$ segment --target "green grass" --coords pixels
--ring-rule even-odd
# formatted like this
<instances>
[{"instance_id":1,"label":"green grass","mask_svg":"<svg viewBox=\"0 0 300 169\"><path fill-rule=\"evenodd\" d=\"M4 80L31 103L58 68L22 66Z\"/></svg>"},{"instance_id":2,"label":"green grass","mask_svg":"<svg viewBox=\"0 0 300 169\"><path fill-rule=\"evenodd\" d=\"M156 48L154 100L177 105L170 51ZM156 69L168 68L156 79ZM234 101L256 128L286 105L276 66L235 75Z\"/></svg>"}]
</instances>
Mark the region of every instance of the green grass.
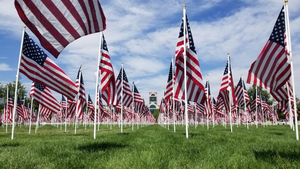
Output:
<instances>
[{"instance_id":1,"label":"green grass","mask_svg":"<svg viewBox=\"0 0 300 169\"><path fill-rule=\"evenodd\" d=\"M185 126L177 125L177 132L173 133L173 126L168 130L158 125L144 126L131 132L131 126L124 127L124 132L120 134L120 130L118 126L114 126L112 130L107 126L101 125L95 141L93 138L93 127L88 127L86 131L83 126L79 127L75 136L73 127L68 126L67 133L54 126L47 125L39 128L37 133L28 134L28 127L16 127L14 140L11 140L11 127L9 133L5 133L5 128L0 127L0 168L100 168L191 168L300 168L300 142L295 140L295 133L287 126L269 126L265 127L259 126L258 130L254 125L248 130L243 126L238 127L234 126L232 134L228 125L226 130L223 126L217 126L208 130L204 127L198 126L196 130L194 126L189 127L189 139L185 139Z\"/></svg>"}]
</instances>

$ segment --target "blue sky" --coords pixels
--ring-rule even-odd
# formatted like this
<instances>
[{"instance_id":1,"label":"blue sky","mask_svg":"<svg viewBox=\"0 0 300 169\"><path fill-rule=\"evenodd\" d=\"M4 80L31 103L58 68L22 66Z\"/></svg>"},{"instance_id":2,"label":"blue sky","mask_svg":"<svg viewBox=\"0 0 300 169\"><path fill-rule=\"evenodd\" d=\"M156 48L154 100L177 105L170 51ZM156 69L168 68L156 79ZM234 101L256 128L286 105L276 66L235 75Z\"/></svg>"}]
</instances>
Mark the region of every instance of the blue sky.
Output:
<instances>
[{"instance_id":1,"label":"blue sky","mask_svg":"<svg viewBox=\"0 0 300 169\"><path fill-rule=\"evenodd\" d=\"M204 81L209 80L213 96L217 96L227 59L227 52L231 54L231 63L235 85L242 74L245 79L252 62L256 59L269 37L284 0L204 0L200 1L196 0L185 1L181 0L148 1L138 0L100 0L107 20L107 28L104 32L116 77L123 61L130 84L134 81L143 98L148 102L148 92L158 92L159 100L166 85L171 58L174 54L182 16L182 5L186 3L186 9L196 48ZM0 0L0 83L5 84L15 80L23 24L17 14L12 0ZM78 69L81 64L87 93L95 94L94 88L97 57L99 42L99 33L80 38L67 46L57 59L49 55L67 74L75 82ZM296 83L296 92L300 92L300 45L300 1L290 0L289 7L294 67ZM23 84L30 90L31 81L21 74ZM39 44L35 36L27 29L28 34ZM54 93L59 100L59 94Z\"/></svg>"}]
</instances>

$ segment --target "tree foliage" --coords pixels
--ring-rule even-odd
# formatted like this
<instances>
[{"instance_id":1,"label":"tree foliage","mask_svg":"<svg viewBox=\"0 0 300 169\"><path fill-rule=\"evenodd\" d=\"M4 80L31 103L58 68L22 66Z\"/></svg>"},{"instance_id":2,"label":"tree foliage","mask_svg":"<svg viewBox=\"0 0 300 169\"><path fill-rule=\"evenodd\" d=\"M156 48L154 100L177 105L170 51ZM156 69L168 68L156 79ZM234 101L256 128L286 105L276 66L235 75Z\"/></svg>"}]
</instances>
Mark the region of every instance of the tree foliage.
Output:
<instances>
[{"instance_id":1,"label":"tree foliage","mask_svg":"<svg viewBox=\"0 0 300 169\"><path fill-rule=\"evenodd\" d=\"M270 94L267 90L263 90L261 87L257 87L257 90L258 96L263 97L265 100L266 98L267 103L270 105L272 105L273 101L274 100L270 100ZM253 85L252 87L247 90L249 91L247 91L251 102L253 100L253 96L254 96L256 90L256 86Z\"/></svg>"},{"instance_id":2,"label":"tree foliage","mask_svg":"<svg viewBox=\"0 0 300 169\"><path fill-rule=\"evenodd\" d=\"M159 116L159 109L155 109L157 110L154 110L153 115L156 120L156 122Z\"/></svg>"},{"instance_id":3,"label":"tree foliage","mask_svg":"<svg viewBox=\"0 0 300 169\"><path fill-rule=\"evenodd\" d=\"M6 103L7 97L7 88L9 89L10 95L13 100L14 100L15 84L16 84L15 81L12 83L11 82L6 84L7 85L0 85L0 98L2 98ZM19 81L18 82L18 91L17 95L21 100L26 99L27 102L28 100L24 97L27 95L27 91L24 85ZM4 104L2 104L1 106L0 104L0 109L2 110L4 106Z\"/></svg>"}]
</instances>

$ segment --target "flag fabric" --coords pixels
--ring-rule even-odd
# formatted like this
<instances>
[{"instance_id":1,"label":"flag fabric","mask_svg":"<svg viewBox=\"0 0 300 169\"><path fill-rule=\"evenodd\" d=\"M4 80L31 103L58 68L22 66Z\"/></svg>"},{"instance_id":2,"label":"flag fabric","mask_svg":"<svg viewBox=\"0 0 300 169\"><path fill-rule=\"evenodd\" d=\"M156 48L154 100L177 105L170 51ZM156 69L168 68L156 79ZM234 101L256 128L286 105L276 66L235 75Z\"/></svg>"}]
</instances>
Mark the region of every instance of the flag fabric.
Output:
<instances>
[{"instance_id":1,"label":"flag fabric","mask_svg":"<svg viewBox=\"0 0 300 169\"><path fill-rule=\"evenodd\" d=\"M66 118L68 113L67 114L68 107L67 102L64 96L62 95L61 103L61 107L62 117L65 118Z\"/></svg>"},{"instance_id":2,"label":"flag fabric","mask_svg":"<svg viewBox=\"0 0 300 169\"><path fill-rule=\"evenodd\" d=\"M206 105L205 107L207 110L206 109L207 113L212 114L212 99L210 89L210 85L209 81L206 81L205 88L205 94L207 99L205 103Z\"/></svg>"},{"instance_id":3,"label":"flag fabric","mask_svg":"<svg viewBox=\"0 0 300 169\"><path fill-rule=\"evenodd\" d=\"M186 84L187 94L187 100L190 101L200 103L204 103L205 99L205 95L204 90L202 75L200 71L200 67L199 62L197 58L197 55L191 31L187 17L186 18L186 22L187 28L184 28L184 19L182 22L179 35L175 53L175 58L176 56L175 63L176 67L175 72L175 93L174 98L181 99L185 99L184 90ZM188 83L184 84L184 55L186 55L186 74L187 82ZM186 54L184 54L184 40L186 43ZM184 39L184 29L188 30L186 32L186 39Z\"/></svg>"},{"instance_id":4,"label":"flag fabric","mask_svg":"<svg viewBox=\"0 0 300 169\"><path fill-rule=\"evenodd\" d=\"M8 95L7 102L7 111L6 109L7 117L6 115L7 119L8 119L12 120L13 116L12 118L14 104L13 103L13 99L12 99L10 94L10 90L8 90L8 92L7 97Z\"/></svg>"},{"instance_id":5,"label":"flag fabric","mask_svg":"<svg viewBox=\"0 0 300 169\"><path fill-rule=\"evenodd\" d=\"M161 101L159 111L160 109L160 113L163 113L161 114L165 113L165 107L164 98L162 98Z\"/></svg>"},{"instance_id":6,"label":"flag fabric","mask_svg":"<svg viewBox=\"0 0 300 169\"><path fill-rule=\"evenodd\" d=\"M169 72L167 83L166 88L165 94L164 96L165 102L168 102L173 96L173 86L174 82L173 71L173 66L171 61Z\"/></svg>"},{"instance_id":7,"label":"flag fabric","mask_svg":"<svg viewBox=\"0 0 300 169\"><path fill-rule=\"evenodd\" d=\"M45 121L49 121L51 118L53 112L51 110L44 106L41 106L40 113L43 118Z\"/></svg>"},{"instance_id":8,"label":"flag fabric","mask_svg":"<svg viewBox=\"0 0 300 169\"><path fill-rule=\"evenodd\" d=\"M31 80L38 83L42 84L59 93L71 99L73 99L77 93L75 85L68 76L64 73L62 69L57 66L44 52L29 36L25 31L24 37L20 67L20 72L27 76Z\"/></svg>"},{"instance_id":9,"label":"flag fabric","mask_svg":"<svg viewBox=\"0 0 300 169\"><path fill-rule=\"evenodd\" d=\"M94 114L95 108L91 98L89 94L88 95L88 106L87 104L88 108L88 118L92 120L94 120Z\"/></svg>"},{"instance_id":10,"label":"flag fabric","mask_svg":"<svg viewBox=\"0 0 300 169\"><path fill-rule=\"evenodd\" d=\"M68 106L67 113L68 111L67 118L71 119L72 118L73 118L76 111L76 102L77 104L76 100L68 100Z\"/></svg>"},{"instance_id":11,"label":"flag fabric","mask_svg":"<svg viewBox=\"0 0 300 169\"><path fill-rule=\"evenodd\" d=\"M117 98L117 104L121 104L121 100L122 88L123 87L123 104L122 106L130 107L131 104L133 99L132 97L132 93L130 87L126 74L124 68L121 68L120 72L116 80ZM122 78L123 75L123 80ZM123 85L122 84L123 81Z\"/></svg>"},{"instance_id":12,"label":"flag fabric","mask_svg":"<svg viewBox=\"0 0 300 169\"><path fill-rule=\"evenodd\" d=\"M60 53L68 44L77 39L83 36L105 30L106 26L106 20L99 1L97 0L58 0L54 1L28 0L15 0L15 6L20 18L27 26L38 38L42 46L54 56L57 58Z\"/></svg>"},{"instance_id":13,"label":"flag fabric","mask_svg":"<svg viewBox=\"0 0 300 169\"><path fill-rule=\"evenodd\" d=\"M229 112L231 106L236 104L236 98L234 88L233 79L232 75L231 66L229 66L230 62L230 58L229 58L226 65L223 76L219 93L220 98L223 100L225 108L226 111ZM230 96L232 100L231 102L230 100ZM231 105L228 104L232 103L231 104Z\"/></svg>"},{"instance_id":14,"label":"flag fabric","mask_svg":"<svg viewBox=\"0 0 300 169\"><path fill-rule=\"evenodd\" d=\"M95 108L91 98L89 94L88 97L88 108L89 112L94 112Z\"/></svg>"},{"instance_id":15,"label":"flag fabric","mask_svg":"<svg viewBox=\"0 0 300 169\"><path fill-rule=\"evenodd\" d=\"M30 110L29 109L27 104L25 100L24 101L23 105L22 103L20 107L21 107L23 119L25 120L29 119Z\"/></svg>"},{"instance_id":16,"label":"flag fabric","mask_svg":"<svg viewBox=\"0 0 300 169\"><path fill-rule=\"evenodd\" d=\"M77 89L78 92L77 97L78 110L77 115L80 120L82 117L82 115L86 106L86 100L85 89L84 84L83 77L81 69L81 65L80 68L79 68L77 76L75 85Z\"/></svg>"},{"instance_id":17,"label":"flag fabric","mask_svg":"<svg viewBox=\"0 0 300 169\"><path fill-rule=\"evenodd\" d=\"M245 108L247 108L248 111L250 111L250 101L247 90L246 89L245 84L242 78L241 77L235 89L235 93L237 102L238 105L243 106L244 106L244 102L246 103Z\"/></svg>"},{"instance_id":18,"label":"flag fabric","mask_svg":"<svg viewBox=\"0 0 300 169\"><path fill-rule=\"evenodd\" d=\"M269 39L268 40L262 51L258 57L256 61L253 62L249 70L248 74L247 83L248 83L268 89L272 91L276 91L280 89L287 82L291 75L291 68L288 59L288 55L289 55L286 51L288 39L287 41L286 36L285 17L284 6L281 10Z\"/></svg>"},{"instance_id":19,"label":"flag fabric","mask_svg":"<svg viewBox=\"0 0 300 169\"><path fill-rule=\"evenodd\" d=\"M103 34L102 41L102 54L99 68L101 72L101 92L103 100L108 104L113 104L114 102L116 90L116 85L113 67L111 61L108 50L106 41Z\"/></svg>"},{"instance_id":20,"label":"flag fabric","mask_svg":"<svg viewBox=\"0 0 300 169\"><path fill-rule=\"evenodd\" d=\"M52 93L49 89L49 88L39 83L35 82L33 82L31 87L30 96L32 98L37 102L55 113L56 114L60 111L60 107L61 107L59 103L55 97L54 97Z\"/></svg>"},{"instance_id":21,"label":"flag fabric","mask_svg":"<svg viewBox=\"0 0 300 169\"><path fill-rule=\"evenodd\" d=\"M18 97L17 100L17 106L16 113L17 111L17 116L22 118L23 119L24 119L23 115L23 111L21 106L23 103Z\"/></svg>"},{"instance_id":22,"label":"flag fabric","mask_svg":"<svg viewBox=\"0 0 300 169\"><path fill-rule=\"evenodd\" d=\"M134 100L133 98L134 103L134 107L135 111L137 111L141 113L142 113L144 106L144 102L136 87L136 86L133 82L133 88Z\"/></svg>"}]
</instances>

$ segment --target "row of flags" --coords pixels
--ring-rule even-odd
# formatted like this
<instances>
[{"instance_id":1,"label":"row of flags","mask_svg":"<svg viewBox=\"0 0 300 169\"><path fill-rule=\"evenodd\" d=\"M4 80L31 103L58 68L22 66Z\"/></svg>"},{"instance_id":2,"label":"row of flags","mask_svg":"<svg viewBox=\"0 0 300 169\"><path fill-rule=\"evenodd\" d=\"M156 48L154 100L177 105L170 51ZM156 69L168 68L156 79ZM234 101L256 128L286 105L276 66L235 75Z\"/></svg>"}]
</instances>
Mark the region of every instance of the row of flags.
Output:
<instances>
[{"instance_id":1,"label":"row of flags","mask_svg":"<svg viewBox=\"0 0 300 169\"><path fill-rule=\"evenodd\" d=\"M84 1L73 1L71 2L59 1L55 4L47 1L42 2L15 0L15 6L19 15L22 20L38 38L44 48L57 58L60 52L70 43L81 36L105 30L106 26L104 13L98 0ZM270 37L258 58L251 66L248 74L247 83L262 87L268 89L272 95L279 103L284 108L287 102L290 106L290 95L289 91L293 90L293 97L295 97L295 91L290 88L288 84L291 78L293 84L290 37L288 24L288 10L286 2L280 13ZM188 136L188 123L187 119L188 103L190 101L208 108L208 112L212 112L211 109L213 100L209 93L209 85L205 88L203 85L203 80L190 26L186 14L184 5L183 17L175 52L175 67L174 78L169 75L164 102L175 102L172 100L184 100L185 105L186 127L187 138ZM83 108L86 103L84 93L83 82L73 83L69 78L40 48L24 31L22 38L22 53L17 74L21 72L33 81L41 84L65 96L72 101L77 94L77 103L76 110ZM123 66L116 80L115 80L105 40L103 35L101 43L102 49L99 67L101 78L99 99L99 105L102 97L108 105L117 105L121 104L121 112L124 106L129 107L135 100L135 86L132 94ZM223 108L231 114L231 110L235 110L237 100L233 82L229 55L223 76L220 90L217 98L216 105ZM77 79L81 81L82 72ZM171 74L173 77L173 70L170 69ZM244 96L244 106L246 107L245 98ZM133 107L139 107L137 104ZM294 100L294 108L296 109ZM173 88L169 85L172 84Z\"/></svg>"},{"instance_id":2,"label":"row of flags","mask_svg":"<svg viewBox=\"0 0 300 169\"><path fill-rule=\"evenodd\" d=\"M27 27L35 34L44 48L56 58L68 44L81 37L90 34L100 32L101 44L101 55L99 55L97 71L102 72L96 76L101 78L100 85L96 84L95 104L93 109L90 105L91 99L90 96L87 101L81 69L80 67L75 84L66 74L29 36L26 32L24 27L22 38L22 42L16 82L17 81L19 72L28 77L33 83L30 96L42 106L38 109L50 117L52 113L56 114L60 112L66 116L68 114L61 109L69 108L69 115L75 114L79 118L86 118L86 106L93 110L104 110L102 102L102 98L108 106L121 106L121 108L134 106L136 110L143 115L152 118L150 113L145 104L141 100L135 85L134 86L134 92L131 90L123 67L121 68L120 75L115 79L114 73L103 32L106 28L106 19L99 1L95 0L83 1L79 0L69 1L59 1L55 2L49 1L31 1L15 0L15 6L18 14ZM68 101L66 105L61 106L59 102L54 98L50 90L57 92L66 97ZM14 110L16 106L16 97L15 101ZM14 94L17 95L17 88Z\"/></svg>"},{"instance_id":3,"label":"row of flags","mask_svg":"<svg viewBox=\"0 0 300 169\"><path fill-rule=\"evenodd\" d=\"M210 93L209 81L204 88L203 83L203 79L200 71L200 67L191 31L184 7L183 17L175 52L175 75L173 71L173 57L171 64L168 77L166 89L162 101L161 112L165 112L165 107L174 114L175 108L171 106L176 102L181 103L185 105L184 112L186 119L186 127L188 124L188 107L186 103L190 102L194 103L200 107L205 111L211 114L215 110L212 110L213 104L216 109L215 113L223 109L229 114L231 121L231 113L237 110L237 107L244 108L244 111L253 112L253 103L251 103L242 77L235 88L230 63L230 57L228 53L228 60L224 72L217 100L215 102ZM286 2L281 10L269 39L256 61L253 62L249 70L247 79L247 83L269 90L274 99L278 102L278 107L287 114L287 110L296 109L294 98L295 94L290 80L293 81L291 55L291 46L288 22L288 10ZM273 113L275 118L277 116L273 109L267 103L262 97L259 101L257 93L254 97L255 103L255 112L259 111L256 105L260 105L262 111ZM188 139L188 127L186 129L186 135ZM256 112L256 122L258 116ZM175 124L174 129L175 132Z\"/></svg>"}]
</instances>

